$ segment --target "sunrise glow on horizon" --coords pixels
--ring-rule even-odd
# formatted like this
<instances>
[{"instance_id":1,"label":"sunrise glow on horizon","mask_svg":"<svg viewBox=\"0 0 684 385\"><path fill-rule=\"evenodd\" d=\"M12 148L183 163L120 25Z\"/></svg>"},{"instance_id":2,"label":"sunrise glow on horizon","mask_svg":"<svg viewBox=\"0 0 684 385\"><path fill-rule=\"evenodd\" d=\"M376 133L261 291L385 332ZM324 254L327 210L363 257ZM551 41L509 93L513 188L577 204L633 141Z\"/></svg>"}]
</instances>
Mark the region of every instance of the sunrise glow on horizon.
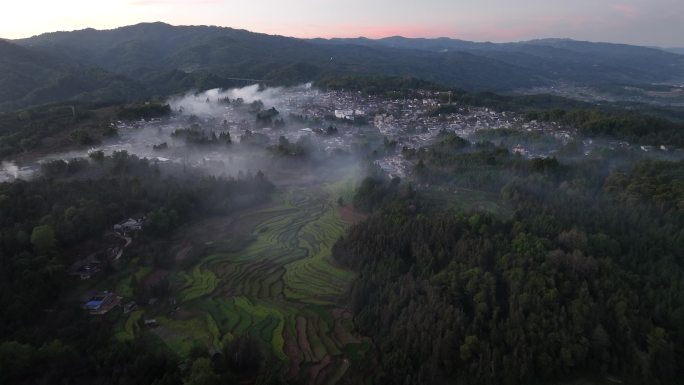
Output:
<instances>
[{"instance_id":1,"label":"sunrise glow on horizon","mask_svg":"<svg viewBox=\"0 0 684 385\"><path fill-rule=\"evenodd\" d=\"M623 0L613 1L579 0L571 2L555 0L551 1L525 0L518 1L494 0L480 2L466 1L426 0L417 3L401 0L390 1L332 0L256 1L250 2L226 0L118 0L104 1L70 0L59 1L33 0L5 4L0 31L0 37L10 39L22 38L46 32L75 30L84 28L107 29L143 22L160 21L175 25L213 25L244 29L256 32L306 38L359 37L377 38L398 35L409 37L448 37L468 40L501 42L553 37L647 45L672 46L684 46L684 4L679 0Z\"/></svg>"}]
</instances>

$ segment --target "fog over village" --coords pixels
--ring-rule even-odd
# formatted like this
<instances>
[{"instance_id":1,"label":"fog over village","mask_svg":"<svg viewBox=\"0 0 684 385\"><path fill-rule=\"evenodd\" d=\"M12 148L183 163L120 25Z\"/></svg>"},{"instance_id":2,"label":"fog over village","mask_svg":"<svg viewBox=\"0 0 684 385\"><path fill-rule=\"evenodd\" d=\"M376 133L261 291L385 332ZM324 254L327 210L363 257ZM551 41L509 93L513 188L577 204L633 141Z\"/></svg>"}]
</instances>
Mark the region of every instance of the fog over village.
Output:
<instances>
[{"instance_id":1,"label":"fog over village","mask_svg":"<svg viewBox=\"0 0 684 385\"><path fill-rule=\"evenodd\" d=\"M402 149L417 149L430 145L441 132L451 132L474 143L485 140L500 144L516 154L529 158L554 156L562 147L573 141L580 141L584 156L601 149L633 149L651 153L656 157L682 158L682 150L670 145L645 145L596 137L583 137L573 126L552 121L544 122L527 119L519 113L449 103L449 93L420 90L411 98L391 98L346 91L322 91L309 83L294 87L262 87L254 85L226 90L218 89L172 97L168 101L173 113L171 118L111 123L119 134L117 138L92 149L52 154L39 159L37 163L58 159L87 158L88 152L101 151L108 155L120 150L161 163L170 162L203 169L216 176L237 176L238 172L256 171L260 168L268 168L269 161L262 159L260 154L235 147L198 146L182 134L184 130L196 131L202 143L212 145L219 135L228 134L230 144L258 140L263 145L276 144L281 136L294 143L304 137L314 140L316 147L329 155L339 151L351 153L358 138L382 136L391 144L391 151L385 151L374 161L391 177L408 177L413 164L402 156ZM0 178L5 181L29 177L39 169L35 164L16 164L11 161L3 161ZM260 120L259 115L271 114ZM447 104L449 109L438 109ZM334 132L325 131L330 127Z\"/></svg>"}]
</instances>

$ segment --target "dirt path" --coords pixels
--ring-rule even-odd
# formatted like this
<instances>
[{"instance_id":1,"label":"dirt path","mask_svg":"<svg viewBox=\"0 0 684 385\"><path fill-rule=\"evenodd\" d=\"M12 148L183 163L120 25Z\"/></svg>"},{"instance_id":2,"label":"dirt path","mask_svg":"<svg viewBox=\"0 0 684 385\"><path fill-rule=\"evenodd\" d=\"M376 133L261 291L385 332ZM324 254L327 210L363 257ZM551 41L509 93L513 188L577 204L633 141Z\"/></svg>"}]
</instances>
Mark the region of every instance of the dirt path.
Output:
<instances>
[{"instance_id":1,"label":"dirt path","mask_svg":"<svg viewBox=\"0 0 684 385\"><path fill-rule=\"evenodd\" d=\"M181 247L178 252L175 253L174 257L174 261L177 265L178 264L184 260L192 249L192 244L188 241L184 241Z\"/></svg>"},{"instance_id":2,"label":"dirt path","mask_svg":"<svg viewBox=\"0 0 684 385\"><path fill-rule=\"evenodd\" d=\"M297 346L296 342L294 338L286 328L283 334L285 342L284 345L284 353L288 358L290 362L290 367L286 378L290 380L296 379L299 374L300 370L301 358Z\"/></svg>"},{"instance_id":3,"label":"dirt path","mask_svg":"<svg viewBox=\"0 0 684 385\"><path fill-rule=\"evenodd\" d=\"M119 232L114 232L110 234L112 234L116 237L123 240L125 242L124 244L119 250L117 254L113 259L115 261L119 259L123 256L124 251L132 242L132 238L130 237L124 236L118 233Z\"/></svg>"}]
</instances>

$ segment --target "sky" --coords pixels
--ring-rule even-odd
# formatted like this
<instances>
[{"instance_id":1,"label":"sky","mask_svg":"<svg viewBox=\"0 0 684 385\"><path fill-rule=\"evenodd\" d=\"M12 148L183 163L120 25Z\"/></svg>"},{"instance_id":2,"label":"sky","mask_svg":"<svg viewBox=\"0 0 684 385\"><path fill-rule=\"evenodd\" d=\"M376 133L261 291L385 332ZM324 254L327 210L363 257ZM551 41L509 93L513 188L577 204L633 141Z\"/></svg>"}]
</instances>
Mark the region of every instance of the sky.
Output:
<instances>
[{"instance_id":1,"label":"sky","mask_svg":"<svg viewBox=\"0 0 684 385\"><path fill-rule=\"evenodd\" d=\"M0 37L10 39L27 37L45 32L72 30L86 28L109 29L141 22L160 21L176 25L214 25L245 29L252 31L298 37L364 37L374 38L398 35L409 37L448 37L477 41L505 42L554 37L668 47L684 47L684 0L1 0Z\"/></svg>"}]
</instances>

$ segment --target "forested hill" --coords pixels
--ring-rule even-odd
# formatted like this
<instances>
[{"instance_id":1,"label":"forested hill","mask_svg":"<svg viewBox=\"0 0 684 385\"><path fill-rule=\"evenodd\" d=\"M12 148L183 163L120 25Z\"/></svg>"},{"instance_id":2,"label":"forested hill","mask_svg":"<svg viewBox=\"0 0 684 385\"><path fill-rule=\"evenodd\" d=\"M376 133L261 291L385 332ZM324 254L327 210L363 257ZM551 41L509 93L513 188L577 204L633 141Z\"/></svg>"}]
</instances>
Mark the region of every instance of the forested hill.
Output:
<instances>
[{"instance_id":1,"label":"forested hill","mask_svg":"<svg viewBox=\"0 0 684 385\"><path fill-rule=\"evenodd\" d=\"M198 26L173 26L161 23L150 23L102 31L89 29L80 31L52 33L15 41L21 45L63 56L68 59L99 66L145 82L156 88L160 78L173 71L188 73L208 73L223 78L240 78L263 79L278 83L296 83L314 80L329 74L376 74L396 76L412 76L442 84L477 89L507 89L543 84L533 71L468 53L451 53L447 55L419 50L409 50L386 47L370 47L359 44L336 44L255 33L229 28Z\"/></svg>"},{"instance_id":2,"label":"forested hill","mask_svg":"<svg viewBox=\"0 0 684 385\"><path fill-rule=\"evenodd\" d=\"M680 55L684 55L684 48L670 48L665 51L667 51L673 53L679 54Z\"/></svg>"},{"instance_id":3,"label":"forested hill","mask_svg":"<svg viewBox=\"0 0 684 385\"><path fill-rule=\"evenodd\" d=\"M0 111L23 107L29 105L41 104L64 100L78 100L82 101L103 100L127 100L141 96L145 93L143 87L127 78L96 66L81 65L68 59L37 50L26 48L0 39Z\"/></svg>"},{"instance_id":4,"label":"forested hill","mask_svg":"<svg viewBox=\"0 0 684 385\"><path fill-rule=\"evenodd\" d=\"M548 86L562 82L572 84L643 84L684 78L684 56L655 49L620 45L554 40L544 40L512 44L473 43L449 39L408 39L396 37L378 40L358 39L308 40L262 34L229 28L202 26L173 26L162 23L145 23L111 30L86 30L50 33L10 42L30 50L21 59L7 53L2 55L3 73L0 78L0 88L14 90L12 95L0 94L0 109L82 97L82 90L72 90L74 83L90 92L99 91L91 100L107 100L122 96L159 95L185 91L190 88L228 87L236 84L231 78L263 79L275 84L289 84L315 80L332 76L355 74L397 76L409 76L447 86L473 90L505 91L536 86ZM61 80L84 66L100 72L69 81ZM2 52L19 49L4 42ZM53 93L40 92L49 83ZM41 75L33 79L33 70ZM52 60L42 60L48 54Z\"/></svg>"},{"instance_id":5,"label":"forested hill","mask_svg":"<svg viewBox=\"0 0 684 385\"><path fill-rule=\"evenodd\" d=\"M396 36L376 40L366 39L332 39L330 43L347 44L357 44L378 47L387 47L437 52L445 55L451 52L464 52L498 61L532 71L541 78L573 83L642 83L684 78L684 68L681 56L655 48L606 43L598 43L579 41L568 39L542 39L512 43L481 43L445 38L430 39L410 38Z\"/></svg>"},{"instance_id":6,"label":"forested hill","mask_svg":"<svg viewBox=\"0 0 684 385\"><path fill-rule=\"evenodd\" d=\"M368 220L353 227L334 247L334 258L360 273L354 285L351 303L358 329L375 340L386 383L423 384L550 384L573 380L578 384L680 384L683 377L684 296L682 288L684 273L681 250L684 245L684 162L641 162L626 169L611 171L611 159L595 159L577 163L554 159L524 159L494 146L477 145L465 151L465 141L450 137L420 153L414 174L422 187L416 191L408 184L373 177L364 180L353 201L357 208L372 213ZM467 204L474 199L462 193L475 189L480 200L499 196L512 211L452 208L454 204Z\"/></svg>"}]
</instances>

